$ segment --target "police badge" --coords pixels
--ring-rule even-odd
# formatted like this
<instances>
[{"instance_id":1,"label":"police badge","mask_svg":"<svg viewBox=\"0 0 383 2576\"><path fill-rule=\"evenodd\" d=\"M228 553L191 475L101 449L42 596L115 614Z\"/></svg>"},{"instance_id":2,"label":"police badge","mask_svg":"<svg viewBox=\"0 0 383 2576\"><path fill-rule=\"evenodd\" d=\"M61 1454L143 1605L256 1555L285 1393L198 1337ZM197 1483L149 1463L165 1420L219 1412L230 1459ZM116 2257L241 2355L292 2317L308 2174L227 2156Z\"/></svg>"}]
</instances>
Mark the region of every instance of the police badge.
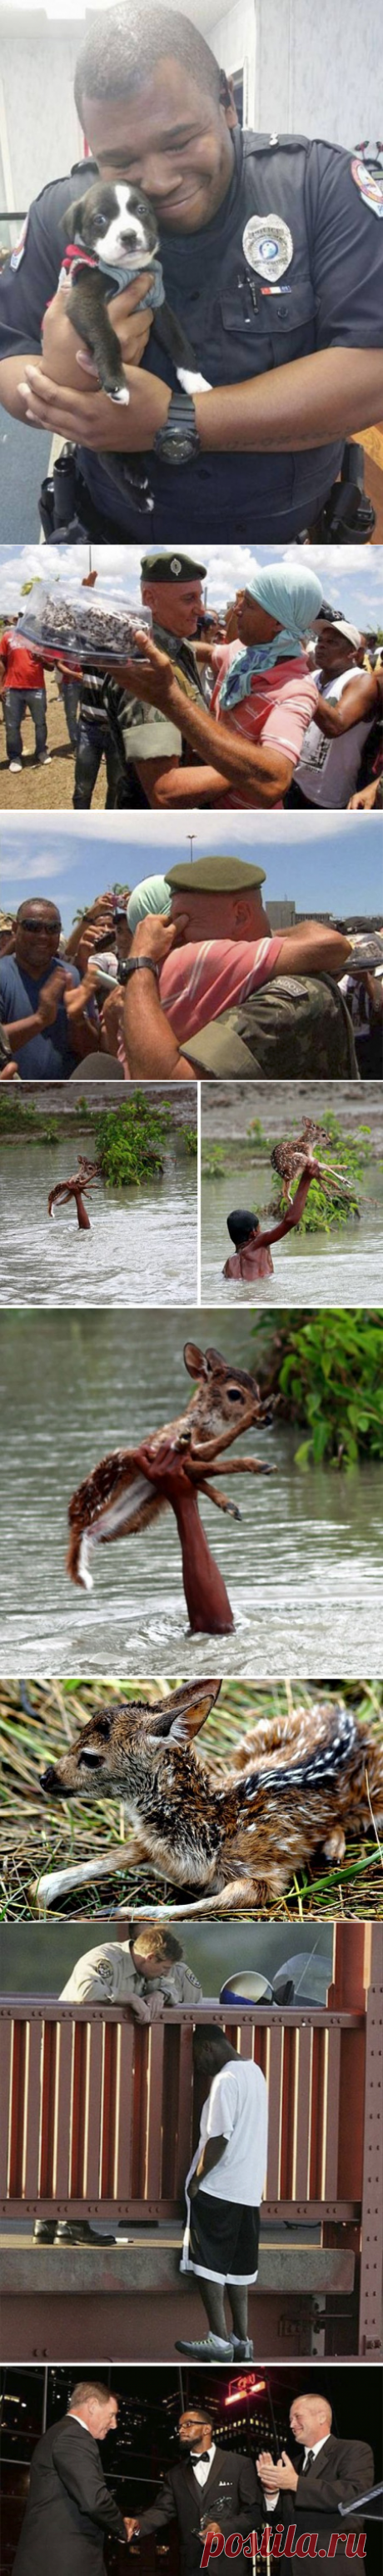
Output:
<instances>
[{"instance_id":1,"label":"police badge","mask_svg":"<svg viewBox=\"0 0 383 2576\"><path fill-rule=\"evenodd\" d=\"M251 269L268 283L276 286L290 264L293 254L293 239L288 225L277 215L272 214L258 217L252 215L245 227L242 244L245 256Z\"/></svg>"}]
</instances>

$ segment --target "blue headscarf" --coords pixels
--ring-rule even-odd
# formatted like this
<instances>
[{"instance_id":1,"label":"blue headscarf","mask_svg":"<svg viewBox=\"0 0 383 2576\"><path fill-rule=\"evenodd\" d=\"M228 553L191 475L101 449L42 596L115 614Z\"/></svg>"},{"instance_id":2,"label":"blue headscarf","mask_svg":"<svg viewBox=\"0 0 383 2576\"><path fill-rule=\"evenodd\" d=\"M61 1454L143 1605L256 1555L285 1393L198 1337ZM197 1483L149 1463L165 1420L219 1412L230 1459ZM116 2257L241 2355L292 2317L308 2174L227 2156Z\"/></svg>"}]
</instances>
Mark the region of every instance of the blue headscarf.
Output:
<instances>
[{"instance_id":1,"label":"blue headscarf","mask_svg":"<svg viewBox=\"0 0 383 2576\"><path fill-rule=\"evenodd\" d=\"M130 930L133 934L140 922L149 914L166 914L170 911L171 899L171 890L165 878L158 875L143 879L131 895L127 907L127 921Z\"/></svg>"},{"instance_id":2,"label":"blue headscarf","mask_svg":"<svg viewBox=\"0 0 383 2576\"><path fill-rule=\"evenodd\" d=\"M323 586L317 574L303 564L282 564L257 570L253 578L246 581L246 590L268 614L279 622L279 632L269 643L240 649L225 676L220 690L220 707L229 709L249 695L254 675L258 672L266 672L281 660L297 659L302 653L302 641L318 614L323 598Z\"/></svg>"}]
</instances>

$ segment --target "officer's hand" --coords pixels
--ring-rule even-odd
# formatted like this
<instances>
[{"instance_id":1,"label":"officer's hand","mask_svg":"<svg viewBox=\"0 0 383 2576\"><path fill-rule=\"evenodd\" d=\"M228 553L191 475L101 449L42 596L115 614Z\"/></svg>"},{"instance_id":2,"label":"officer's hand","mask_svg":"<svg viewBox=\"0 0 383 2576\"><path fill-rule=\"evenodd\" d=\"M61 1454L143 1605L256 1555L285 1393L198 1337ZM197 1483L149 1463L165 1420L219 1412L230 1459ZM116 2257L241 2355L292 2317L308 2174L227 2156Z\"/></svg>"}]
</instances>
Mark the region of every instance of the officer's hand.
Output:
<instances>
[{"instance_id":1,"label":"officer's hand","mask_svg":"<svg viewBox=\"0 0 383 2576\"><path fill-rule=\"evenodd\" d=\"M53 1024L68 981L70 986L67 970L63 968L56 968L41 988L38 1007L38 1016L42 1029Z\"/></svg>"},{"instance_id":2,"label":"officer's hand","mask_svg":"<svg viewBox=\"0 0 383 2576\"><path fill-rule=\"evenodd\" d=\"M47 376L39 363L20 360L20 382L18 390L25 405L25 418L31 425L45 428L51 436L56 434L101 454L106 451L137 453L152 449L157 431L167 422L170 399L170 388L150 373L133 367L128 369L129 406L114 404L109 397L96 389L83 390L73 390L70 373L65 386ZM76 367L77 384L82 371Z\"/></svg>"},{"instance_id":3,"label":"officer's hand","mask_svg":"<svg viewBox=\"0 0 383 2576\"><path fill-rule=\"evenodd\" d=\"M179 930L184 924L184 916L180 916L176 923L171 924L167 915L147 915L137 928L133 936L130 957L132 961L136 955L147 955L160 965L164 963L166 958L171 952L178 939ZM185 915L185 923L189 919Z\"/></svg>"}]
</instances>

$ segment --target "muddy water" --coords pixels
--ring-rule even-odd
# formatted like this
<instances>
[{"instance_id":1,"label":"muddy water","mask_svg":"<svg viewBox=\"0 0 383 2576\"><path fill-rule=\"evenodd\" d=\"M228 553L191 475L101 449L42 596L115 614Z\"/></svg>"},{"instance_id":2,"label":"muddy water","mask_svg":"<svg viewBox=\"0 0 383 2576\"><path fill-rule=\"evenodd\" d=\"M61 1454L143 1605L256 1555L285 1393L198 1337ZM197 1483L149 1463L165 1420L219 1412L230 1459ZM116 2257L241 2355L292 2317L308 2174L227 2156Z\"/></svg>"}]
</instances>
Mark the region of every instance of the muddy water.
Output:
<instances>
[{"instance_id":1,"label":"muddy water","mask_svg":"<svg viewBox=\"0 0 383 2576\"><path fill-rule=\"evenodd\" d=\"M270 1166L256 1166L252 1156L247 1167L241 1161L240 1172L204 1178L202 1184L201 1237L201 1295L206 1304L269 1306L375 1306L383 1300L383 1178L375 1166L364 1175L360 1193L362 1217L349 1220L346 1228L332 1228L331 1234L300 1235L298 1228L277 1245L273 1254L274 1274L267 1279L246 1284L223 1278L223 1265L231 1248L226 1221L229 1210L238 1204L254 1209L262 1219L262 1211L268 1209L267 1224L278 1220L269 1216L271 1183Z\"/></svg>"},{"instance_id":2,"label":"muddy water","mask_svg":"<svg viewBox=\"0 0 383 2576\"><path fill-rule=\"evenodd\" d=\"M230 1478L230 1464L224 1486L241 1507L241 1522L226 1519L204 1500L200 1508L209 1539L225 1577L235 1617L235 1630L225 1641L190 1638L183 1594L178 1543L173 1516L167 1511L153 1530L101 1549L95 1556L95 1590L87 1596L70 1586L65 1570L68 1501L73 1489L107 1450L137 1442L147 1431L182 1408L187 1387L181 1350L185 1336L210 1340L245 1367L256 1365L256 1340L246 1316L197 1315L194 1308L178 1319L160 1312L146 1317L109 1315L13 1314L0 1318L0 1364L3 1388L3 1469L0 1487L4 1603L0 1666L2 1674L155 1675L233 1674L254 1678L288 1673L320 1678L333 1671L349 1676L380 1673L383 1647L382 1592L381 1469L367 1463L349 1477L321 1467L302 1474L293 1461L299 1436L279 1425L247 1437L244 1448L276 1467L274 1478Z\"/></svg>"},{"instance_id":3,"label":"muddy water","mask_svg":"<svg viewBox=\"0 0 383 2576\"><path fill-rule=\"evenodd\" d=\"M98 1184L84 1201L90 1218L90 1231L79 1231L74 1201L56 1209L50 1221L47 1209L48 1189L77 1168L78 1153L93 1154L89 1130L75 1136L67 1131L56 1145L18 1142L2 1151L2 1244L0 1305L23 1307L126 1307L159 1303L182 1306L197 1296L197 1164L167 1153L163 1175L132 1189Z\"/></svg>"}]
</instances>

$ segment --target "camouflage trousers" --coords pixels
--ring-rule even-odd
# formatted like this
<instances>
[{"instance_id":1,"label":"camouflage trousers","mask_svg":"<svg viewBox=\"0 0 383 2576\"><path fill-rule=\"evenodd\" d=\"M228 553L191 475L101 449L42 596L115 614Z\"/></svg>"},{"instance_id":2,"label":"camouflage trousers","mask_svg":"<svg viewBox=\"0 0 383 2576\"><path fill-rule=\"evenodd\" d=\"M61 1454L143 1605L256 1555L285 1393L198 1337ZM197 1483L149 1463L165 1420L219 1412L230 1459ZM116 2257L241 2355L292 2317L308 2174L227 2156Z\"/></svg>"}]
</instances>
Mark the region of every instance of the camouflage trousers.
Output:
<instances>
[{"instance_id":1,"label":"camouflage trousers","mask_svg":"<svg viewBox=\"0 0 383 2576\"><path fill-rule=\"evenodd\" d=\"M315 976L293 976L279 977L255 991L243 1002L234 1006L185 1043L183 1051L203 1074L216 1078L243 1076L276 1079L359 1079L352 1024L344 998L336 982L327 973Z\"/></svg>"}]
</instances>

